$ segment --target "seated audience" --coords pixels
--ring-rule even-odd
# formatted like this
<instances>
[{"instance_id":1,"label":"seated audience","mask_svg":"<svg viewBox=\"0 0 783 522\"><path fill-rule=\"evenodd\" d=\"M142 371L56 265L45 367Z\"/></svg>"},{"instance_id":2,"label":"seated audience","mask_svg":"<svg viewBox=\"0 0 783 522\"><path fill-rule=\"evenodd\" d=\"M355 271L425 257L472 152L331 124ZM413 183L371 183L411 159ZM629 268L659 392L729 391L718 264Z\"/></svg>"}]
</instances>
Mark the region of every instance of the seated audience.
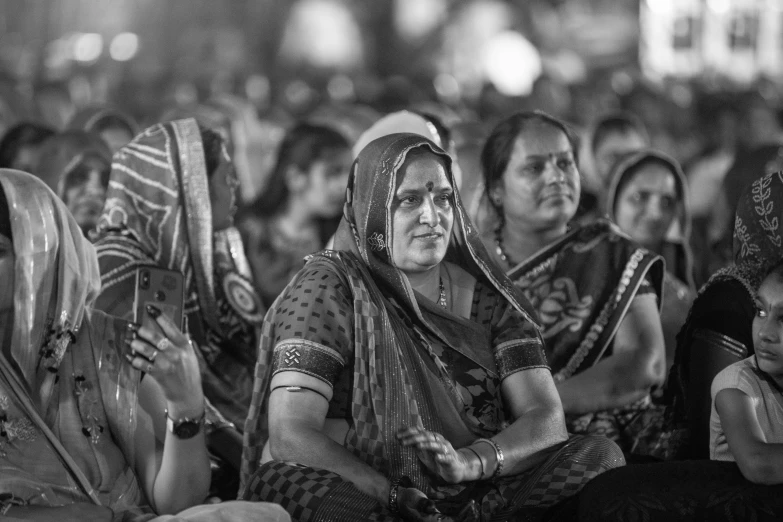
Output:
<instances>
[{"instance_id":1,"label":"seated audience","mask_svg":"<svg viewBox=\"0 0 783 522\"><path fill-rule=\"evenodd\" d=\"M229 513L261 516L268 511L270 520L286 520L277 507L239 503L191 508L205 499L210 473L203 428L204 404L197 359L188 336L152 306L146 311L159 325L159 332L117 319L91 308L101 285L95 249L83 236L69 211L39 179L20 171L0 170L0 308L3 345L0 359L0 518L11 520L147 521L161 515L184 511L172 520L237 520Z\"/></svg>"},{"instance_id":2,"label":"seated audience","mask_svg":"<svg viewBox=\"0 0 783 522\"><path fill-rule=\"evenodd\" d=\"M44 141L55 134L54 130L44 125L28 122L23 122L9 128L0 140L0 168L10 168L28 172L32 172L37 164L41 146Z\"/></svg>"},{"instance_id":3,"label":"seated audience","mask_svg":"<svg viewBox=\"0 0 783 522\"><path fill-rule=\"evenodd\" d=\"M304 265L304 257L321 250L336 230L344 203L346 182L351 162L349 145L343 136L331 128L303 123L291 129L286 135L279 148L277 162L266 188L254 203L244 208L237 220L243 234L255 282L265 306L269 307L291 279Z\"/></svg>"},{"instance_id":4,"label":"seated audience","mask_svg":"<svg viewBox=\"0 0 783 522\"><path fill-rule=\"evenodd\" d=\"M210 448L238 469L241 456L241 438L238 432L244 424L250 402L259 330L264 310L251 282L249 268L238 232L232 225L235 206L236 176L221 139L215 132L199 127L193 118L152 126L115 154L106 206L99 222L97 248L103 285L95 307L119 317L131 317L133 313L136 270L144 266L156 266L181 272L185 278L184 312L187 318L186 331L193 339L201 371L204 393L211 407L208 412Z\"/></svg>"},{"instance_id":5,"label":"seated audience","mask_svg":"<svg viewBox=\"0 0 783 522\"><path fill-rule=\"evenodd\" d=\"M663 383L665 372L665 349L658 304L665 266L660 257L628 240L614 225L605 220L572 228L569 224L576 212L580 193L580 179L572 131L565 123L539 111L517 113L500 122L487 140L482 155L486 192L496 223L484 232L483 241L493 258L533 305L541 321L546 355L564 408L570 433L602 434L619 443L625 452L632 452L646 429L646 412L651 409L651 390Z\"/></svg>"},{"instance_id":6,"label":"seated audience","mask_svg":"<svg viewBox=\"0 0 783 522\"><path fill-rule=\"evenodd\" d=\"M667 368L672 364L676 344L676 336L684 323L695 295L692 256L689 243L690 235L690 217L686 181L680 166L675 160L660 152L648 149L630 154L619 161L612 170L607 202L607 214L632 240L649 250L662 256L666 262L661 318L666 348ZM676 241L666 234L675 222L679 227Z\"/></svg>"},{"instance_id":7,"label":"seated audience","mask_svg":"<svg viewBox=\"0 0 783 522\"><path fill-rule=\"evenodd\" d=\"M670 450L679 458L709 459L709 425L712 403L710 387L716 375L725 368L754 354L754 345L751 326L756 311L755 298L758 287L768 268L783 259L783 248L767 223L783 220L783 181L779 172L760 177L740 196L735 219L734 244L734 265L716 272L701 290L692 307L685 325L679 335L672 371L667 381L666 393L672 405L672 428L682 430L685 436L682 447ZM760 206L757 197L762 197L766 205Z\"/></svg>"},{"instance_id":8,"label":"seated audience","mask_svg":"<svg viewBox=\"0 0 783 522\"><path fill-rule=\"evenodd\" d=\"M96 134L79 130L68 130L50 137L42 144L38 162L33 173L44 181L61 198L75 218L85 235L90 237L96 226L104 205L111 164L111 152L101 138Z\"/></svg>"},{"instance_id":9,"label":"seated audience","mask_svg":"<svg viewBox=\"0 0 783 522\"><path fill-rule=\"evenodd\" d=\"M251 410L246 424L243 468L244 500L278 499L297 521L320 520L363 521L401 517L405 520L439 520L446 516L459 520L503 520L534 515L576 493L584 483L608 469L625 463L617 446L603 436L568 438L560 401L544 355L543 341L530 304L489 258L457 194L449 155L425 137L397 132L370 142L357 158L349 180L347 202L333 250L314 255L275 302L264 323Z\"/></svg>"},{"instance_id":10,"label":"seated audience","mask_svg":"<svg viewBox=\"0 0 783 522\"><path fill-rule=\"evenodd\" d=\"M780 239L773 224L783 219L779 206L783 193L781 173L773 173L758 179L740 197L736 215L735 248L736 264L715 274L696 299L678 343L674 367L667 383L667 392L674 400L674 428L682 431L686 442L678 451L676 438L672 436L670 453L685 460L631 466L608 472L586 486L580 495L576 517L582 521L697 521L780 520L783 516L783 487L777 453L781 442L780 426L783 419L780 385L780 314L783 292Z\"/></svg>"}]
</instances>

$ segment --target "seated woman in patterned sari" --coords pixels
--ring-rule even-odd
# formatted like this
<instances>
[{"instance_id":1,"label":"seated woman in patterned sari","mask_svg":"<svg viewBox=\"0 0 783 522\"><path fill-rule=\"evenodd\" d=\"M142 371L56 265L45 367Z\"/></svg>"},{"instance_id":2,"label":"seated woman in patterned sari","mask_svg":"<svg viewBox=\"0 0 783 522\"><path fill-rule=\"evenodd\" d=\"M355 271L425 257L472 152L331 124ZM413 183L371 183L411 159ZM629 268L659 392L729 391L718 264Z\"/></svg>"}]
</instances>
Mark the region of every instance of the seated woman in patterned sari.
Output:
<instances>
[{"instance_id":1,"label":"seated woman in patterned sari","mask_svg":"<svg viewBox=\"0 0 783 522\"><path fill-rule=\"evenodd\" d=\"M482 153L486 195L496 214L496 225L486 230L483 239L487 248L536 309L542 324L546 355L567 417L569 433L601 433L616 441L626 453L633 451L639 433L646 424L644 413L650 409L650 390L663 383L665 372L665 347L656 298L660 295L664 267L660 257L633 243L608 221L601 220L590 225L568 229L579 203L580 185L574 134L566 124L543 112L519 112L498 124L490 136Z\"/></svg>"},{"instance_id":2,"label":"seated woman in patterned sari","mask_svg":"<svg viewBox=\"0 0 783 522\"><path fill-rule=\"evenodd\" d=\"M260 300L251 283L249 267L238 232L232 225L236 185L233 167L219 136L212 131L199 127L193 118L152 126L115 154L104 211L99 222L97 248L102 278L102 288L95 307L119 317L132 317L136 270L149 265L180 271L185 277L185 302L186 328L197 347L205 395L208 403L208 433L211 448L238 470L241 459L241 430L250 402L259 326L264 318Z\"/></svg>"},{"instance_id":3,"label":"seated woman in patterned sari","mask_svg":"<svg viewBox=\"0 0 783 522\"><path fill-rule=\"evenodd\" d=\"M529 303L489 259L455 191L450 157L427 138L398 132L367 144L354 163L342 222L335 237L335 249L314 255L274 304L265 318L252 404L246 425L242 478L245 500L276 500L297 520L441 520L446 514L464 520L501 520L541 511L578 491L591 477L625 462L617 446L604 437L567 437L561 405L544 356L542 340Z\"/></svg>"},{"instance_id":4,"label":"seated woman in patterned sari","mask_svg":"<svg viewBox=\"0 0 783 522\"><path fill-rule=\"evenodd\" d=\"M217 507L195 507L207 494L210 471L203 430L204 402L196 356L189 338L155 308L147 311L161 328L161 333L117 319L91 308L101 283L95 249L84 237L63 203L39 180L26 173L4 169L0 171L0 435L0 520L59 520L102 521L146 521L163 514L182 512L174 518L163 516L158 520L237 520L221 514L279 516L281 521L288 517L276 507L237 503Z\"/></svg>"},{"instance_id":5,"label":"seated woman in patterned sari","mask_svg":"<svg viewBox=\"0 0 783 522\"><path fill-rule=\"evenodd\" d=\"M678 162L666 154L650 149L631 153L621 158L612 170L609 187L606 210L609 218L638 244L663 257L666 263L661 311L661 320L666 347L666 368L670 367L673 361L677 335L684 323L695 295L692 254L689 242L691 223L686 179ZM676 230L676 234L666 234L672 230Z\"/></svg>"}]
</instances>

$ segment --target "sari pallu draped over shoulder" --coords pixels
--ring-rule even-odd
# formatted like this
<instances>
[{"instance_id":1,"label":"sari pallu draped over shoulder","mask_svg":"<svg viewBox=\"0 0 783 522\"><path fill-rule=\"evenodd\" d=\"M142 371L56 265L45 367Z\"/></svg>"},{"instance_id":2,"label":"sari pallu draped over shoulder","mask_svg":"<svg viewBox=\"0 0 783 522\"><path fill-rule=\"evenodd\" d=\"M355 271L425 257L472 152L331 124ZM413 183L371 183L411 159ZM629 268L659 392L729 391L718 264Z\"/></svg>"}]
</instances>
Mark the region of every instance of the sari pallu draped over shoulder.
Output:
<instances>
[{"instance_id":1,"label":"sari pallu draped over shoulder","mask_svg":"<svg viewBox=\"0 0 783 522\"><path fill-rule=\"evenodd\" d=\"M0 509L4 503L52 506L74 502L101 502L116 511L140 514L149 510L139 485L130 467L135 458L134 436L136 428L137 394L140 374L125 361L123 353L128 324L91 309L100 287L100 276L93 246L84 238L77 224L54 193L29 174L3 169L0 173L0 183L8 203L15 256L13 330L10 343L0 355L0 427L4 428L0 442Z\"/></svg>"},{"instance_id":2,"label":"sari pallu draped over shoulder","mask_svg":"<svg viewBox=\"0 0 783 522\"><path fill-rule=\"evenodd\" d=\"M237 230L232 228L215 233L213 229L208 176L199 128L195 120L187 119L156 125L147 129L115 154L109 184L104 212L99 221L97 247L103 287L97 302L97 308L121 317L132 318L136 270L143 266L158 266L184 274L186 329L197 344L205 394L210 403L231 421L240 426L245 419L250 398L257 331L263 316L259 297L250 282L248 265Z\"/></svg>"},{"instance_id":3,"label":"sari pallu draped over shoulder","mask_svg":"<svg viewBox=\"0 0 783 522\"><path fill-rule=\"evenodd\" d=\"M507 275L524 293L538 312L546 345L546 354L556 382L560 382L591 366L612 353L613 339L634 298L645 287L649 293L649 284L660 298L663 281L663 262L660 257L634 244L614 224L602 219L593 224L578 228L510 270Z\"/></svg>"},{"instance_id":4,"label":"sari pallu draped over shoulder","mask_svg":"<svg viewBox=\"0 0 783 522\"><path fill-rule=\"evenodd\" d=\"M373 499L359 492L350 482L331 472L273 461L260 464L269 433L268 407L270 382L277 367L286 364L293 368L300 358L318 357L325 362L345 359L351 382L348 430L342 445L375 470L390 478L409 476L416 487L435 496L452 498L457 505L475 498L488 518L508 514L520 508L515 499L529 495L533 485L517 476L504 478L495 483L481 482L447 486L434 482L412 449L399 444L395 435L402 426L415 426L440 433L465 433L455 447L466 445L478 437L489 437L508 425L499 401L487 416L470 409L464 396L452 392L463 386L459 373L448 366L458 359L474 369L465 373L480 376L470 383L498 398L500 380L517 371L546 367L541 336L528 302L489 259L455 192L453 233L446 259L475 278L476 284L488 290L473 295L473 310L485 311L483 324L464 319L417 296L404 274L392 264L391 200L395 195L397 174L411 149L424 148L443 159L449 182L453 184L448 156L424 137L395 133L372 142L356 159L349 183L344 215L334 242L337 250L317 253L275 302L264 321L251 408L245 428L245 446L241 480L245 498L276 498L298 520L388 520L394 518ZM294 309L324 317L346 313L350 318L352 331L347 334L350 352L341 357L332 346L314 345L306 326L300 332L289 334L288 317ZM330 275L324 286L344 288L345 300L333 299L335 293L314 293L307 285L308 277ZM281 483L292 484L291 491L274 490ZM531 475L544 474L543 467L532 470ZM443 348L443 358L437 355L436 345Z\"/></svg>"},{"instance_id":5,"label":"sari pallu draped over shoulder","mask_svg":"<svg viewBox=\"0 0 783 522\"><path fill-rule=\"evenodd\" d=\"M622 158L614 167L610 176L611 181L607 201L607 215L616 223L621 194L619 189L627 184L630 178L645 175L639 169L647 165L655 165L664 166L671 174L676 186L677 202L675 218L666 237L660 243L658 252L665 261L665 271L661 304L661 320L666 346L667 368L672 363L676 345L676 336L681 329L691 307L696 291L693 275L693 255L691 247L691 210L689 200L687 180L678 162L664 153L650 149L630 153Z\"/></svg>"}]
</instances>

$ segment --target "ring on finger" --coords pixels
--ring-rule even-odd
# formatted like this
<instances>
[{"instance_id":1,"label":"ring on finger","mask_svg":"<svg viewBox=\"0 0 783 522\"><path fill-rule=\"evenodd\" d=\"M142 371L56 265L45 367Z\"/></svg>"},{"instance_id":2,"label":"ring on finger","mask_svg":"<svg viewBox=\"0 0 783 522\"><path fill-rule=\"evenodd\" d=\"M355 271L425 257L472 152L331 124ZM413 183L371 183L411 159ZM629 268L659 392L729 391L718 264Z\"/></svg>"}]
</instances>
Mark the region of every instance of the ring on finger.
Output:
<instances>
[{"instance_id":1,"label":"ring on finger","mask_svg":"<svg viewBox=\"0 0 783 522\"><path fill-rule=\"evenodd\" d=\"M162 351L163 351L171 347L172 345L171 341L166 337L163 337L162 339L157 342L156 346L157 350Z\"/></svg>"},{"instance_id":2,"label":"ring on finger","mask_svg":"<svg viewBox=\"0 0 783 522\"><path fill-rule=\"evenodd\" d=\"M148 358L149 362L152 364L154 364L155 359L157 355L158 351L156 349Z\"/></svg>"}]
</instances>

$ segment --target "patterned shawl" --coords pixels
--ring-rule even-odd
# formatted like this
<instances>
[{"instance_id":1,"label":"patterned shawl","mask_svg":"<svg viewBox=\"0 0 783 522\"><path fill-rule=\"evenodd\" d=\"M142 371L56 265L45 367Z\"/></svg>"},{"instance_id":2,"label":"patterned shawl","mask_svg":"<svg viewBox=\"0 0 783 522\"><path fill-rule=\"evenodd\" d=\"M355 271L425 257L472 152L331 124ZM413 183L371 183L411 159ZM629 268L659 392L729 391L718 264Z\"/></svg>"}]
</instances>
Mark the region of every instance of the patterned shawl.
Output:
<instances>
[{"instance_id":1,"label":"patterned shawl","mask_svg":"<svg viewBox=\"0 0 783 522\"><path fill-rule=\"evenodd\" d=\"M709 284L730 278L738 281L747 289L751 299L755 299L755 294L767 271L783 258L783 241L780 227L783 220L783 171L766 174L752 182L744 191L738 201L735 217L733 241L734 264L715 272L699 293L703 293Z\"/></svg>"},{"instance_id":2,"label":"patterned shawl","mask_svg":"<svg viewBox=\"0 0 783 522\"><path fill-rule=\"evenodd\" d=\"M664 153L650 149L632 152L624 157L613 167L610 179L606 210L607 214L612 221L616 221L617 200L619 196L617 192L625 177L631 173L640 163L650 160L655 160L666 165L674 176L680 198L678 211L674 224L676 229L668 234L662 246L662 251L658 252L665 260L667 270L695 291L695 284L693 280L693 255L690 245L692 218L688 195L688 184L681 167L677 161Z\"/></svg>"},{"instance_id":3,"label":"patterned shawl","mask_svg":"<svg viewBox=\"0 0 783 522\"><path fill-rule=\"evenodd\" d=\"M100 274L94 248L83 236L78 226L61 201L37 177L17 171L1 169L0 179L9 207L15 256L14 309L13 337L0 357L0 382L11 395L11 404L24 411L21 419L13 419L14 408L5 412L6 443L13 445L9 452L27 452L23 470L4 464L0 479L0 490L17 496L52 491L52 496L43 495L34 502L55 505L75 500L90 502L85 493L95 488L94 496L119 511L143 504L143 495L128 464L134 461L134 440L139 374L122 356L127 324L90 309L100 288ZM91 479L87 487L76 487L78 472ZM71 458L63 460L51 449L58 443ZM111 456L117 454L115 446L120 448L125 461L112 461ZM44 424L55 437L54 441L40 432ZM11 429L34 425L37 429L28 432ZM9 407L6 396L0 406L5 411Z\"/></svg>"},{"instance_id":4,"label":"patterned shawl","mask_svg":"<svg viewBox=\"0 0 783 522\"><path fill-rule=\"evenodd\" d=\"M575 229L510 270L507 275L521 289L536 309L542 323L548 361L557 382L562 381L595 364L610 353L614 337L634 298L648 281L660 299L665 265L660 257L636 245L613 224L603 219L593 224Z\"/></svg>"},{"instance_id":5,"label":"patterned shawl","mask_svg":"<svg viewBox=\"0 0 783 522\"><path fill-rule=\"evenodd\" d=\"M477 326L450 313L419 303L406 276L392 264L392 222L391 203L395 193L397 173L412 149L423 148L444 159L449 183L455 184L448 155L426 138L411 134L391 134L371 142L355 161L349 181L343 219L335 238L335 251L327 251L312 258L308 265L319 263L341 274L353 296L353 314L355 360L353 370L352 423L345 445L372 467L391 477L410 476L418 487L427 492L431 485L414 452L396 443L395 432L403 425L421 426L442 433L441 419L433 401L434 394L421 368L419 339L415 333L417 325L430 338L470 359L476 366L494 375L502 374L504 346L521 348L514 356L528 359L530 367L543 365L542 343L532 308L521 294L490 259L462 205L458 193L454 194L454 226L446 259L464 269L498 295L506 316L517 314L519 337L494 347L494 354L486 339L473 343ZM253 399L245 429L245 444L241 480L244 485L258 467L267 435L267 405L275 344L278 305L288 299L296 302L295 292L297 283L296 278L278 299L265 319L257 366Z\"/></svg>"},{"instance_id":6,"label":"patterned shawl","mask_svg":"<svg viewBox=\"0 0 783 522\"><path fill-rule=\"evenodd\" d=\"M0 173L0 183L8 199L16 261L14 299L15 318L13 340L8 355L32 391L39 393L40 405L46 405L53 384L50 371L57 369L69 344L81 325L87 307L92 305L100 290L100 274L94 249L84 238L78 226L60 200L49 190L29 175L18 171L3 169Z\"/></svg>"},{"instance_id":7,"label":"patterned shawl","mask_svg":"<svg viewBox=\"0 0 783 522\"><path fill-rule=\"evenodd\" d=\"M257 327L262 319L260 300L249 281L249 270L241 243L234 229L213 234L208 178L199 127L193 118L156 125L147 129L115 154L104 211L98 224L98 251L103 287L96 306L110 314L128 318L132 316L136 268L152 265L182 272L185 284L185 312L188 330L200 348L204 386L208 399L234 422L243 422L250 394Z\"/></svg>"},{"instance_id":8,"label":"patterned shawl","mask_svg":"<svg viewBox=\"0 0 783 522\"><path fill-rule=\"evenodd\" d=\"M780 228L783 217L783 171L765 174L751 183L740 196L736 210L733 241L734 265L716 271L701 289L684 325L677 338L678 345L673 366L667 380L667 400L673 404L672 418L675 425L685 423L688 413L688 395L691 356L688 349L696 329L692 320L692 311L700 309L699 300L708 288L721 282L734 281L739 282L746 292L744 299L751 303L755 300L757 290L768 270L783 259L783 241ZM752 354L753 346L743 346ZM747 323L748 333L751 327Z\"/></svg>"}]
</instances>

